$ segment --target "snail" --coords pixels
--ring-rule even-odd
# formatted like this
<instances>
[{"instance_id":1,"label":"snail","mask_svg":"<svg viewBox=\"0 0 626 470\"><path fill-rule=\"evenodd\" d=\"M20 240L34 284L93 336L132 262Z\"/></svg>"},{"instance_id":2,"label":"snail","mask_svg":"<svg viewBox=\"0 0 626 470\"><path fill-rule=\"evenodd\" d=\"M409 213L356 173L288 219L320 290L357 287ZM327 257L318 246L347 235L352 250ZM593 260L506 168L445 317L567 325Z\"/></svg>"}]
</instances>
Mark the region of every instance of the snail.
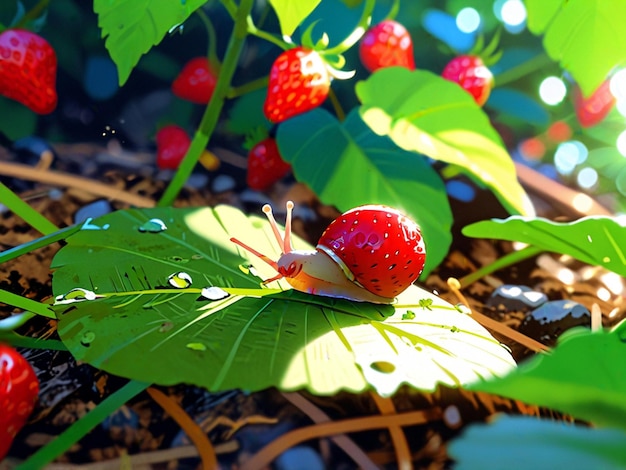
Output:
<instances>
[{"instance_id":1,"label":"snail","mask_svg":"<svg viewBox=\"0 0 626 470\"><path fill-rule=\"evenodd\" d=\"M275 261L235 238L231 241L253 254L274 268L279 275L266 280L264 284L283 278L296 290L307 293L352 300L386 304L392 303L397 295L404 291L416 280L423 270L425 258L425 245L418 225L396 209L380 205L366 205L353 208L331 222L320 238L314 251L294 250L291 240L291 221L294 204L288 200L284 237L282 237L269 205L264 205L262 210L266 214L281 251L279 259Z\"/></svg>"}]
</instances>

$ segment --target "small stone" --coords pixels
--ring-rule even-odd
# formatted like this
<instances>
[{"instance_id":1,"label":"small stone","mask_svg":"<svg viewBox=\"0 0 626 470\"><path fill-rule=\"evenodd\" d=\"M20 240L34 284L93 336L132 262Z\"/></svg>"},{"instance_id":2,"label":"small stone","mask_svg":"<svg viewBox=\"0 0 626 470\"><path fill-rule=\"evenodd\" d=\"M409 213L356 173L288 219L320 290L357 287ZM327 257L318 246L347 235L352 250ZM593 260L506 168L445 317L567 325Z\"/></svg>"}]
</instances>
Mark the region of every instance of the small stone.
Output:
<instances>
[{"instance_id":1,"label":"small stone","mask_svg":"<svg viewBox=\"0 0 626 470\"><path fill-rule=\"evenodd\" d=\"M531 288L521 285L513 285L505 284L495 289L491 296L487 301L486 304L491 307L501 308L507 311L528 311L538 307L548 301L547 297L544 293L532 290Z\"/></svg>"},{"instance_id":2,"label":"small stone","mask_svg":"<svg viewBox=\"0 0 626 470\"><path fill-rule=\"evenodd\" d=\"M297 446L289 449L278 457L275 462L275 468L278 470L323 470L326 468L320 454L310 447L306 446Z\"/></svg>"},{"instance_id":3,"label":"small stone","mask_svg":"<svg viewBox=\"0 0 626 470\"><path fill-rule=\"evenodd\" d=\"M234 178L228 175L222 174L216 176L213 180L211 188L214 193L219 193L233 190L236 186L236 182Z\"/></svg>"},{"instance_id":4,"label":"small stone","mask_svg":"<svg viewBox=\"0 0 626 470\"><path fill-rule=\"evenodd\" d=\"M588 309L583 305L570 300L557 300L547 302L538 308L529 313L520 324L519 331L524 334L533 338L549 346L554 346L558 337L564 332L574 327L581 326L591 328L591 315Z\"/></svg>"},{"instance_id":5,"label":"small stone","mask_svg":"<svg viewBox=\"0 0 626 470\"><path fill-rule=\"evenodd\" d=\"M105 215L111 212L112 208L110 204L107 200L101 199L84 206L77 211L74 216L74 224L80 224L91 218L92 219Z\"/></svg>"}]
</instances>

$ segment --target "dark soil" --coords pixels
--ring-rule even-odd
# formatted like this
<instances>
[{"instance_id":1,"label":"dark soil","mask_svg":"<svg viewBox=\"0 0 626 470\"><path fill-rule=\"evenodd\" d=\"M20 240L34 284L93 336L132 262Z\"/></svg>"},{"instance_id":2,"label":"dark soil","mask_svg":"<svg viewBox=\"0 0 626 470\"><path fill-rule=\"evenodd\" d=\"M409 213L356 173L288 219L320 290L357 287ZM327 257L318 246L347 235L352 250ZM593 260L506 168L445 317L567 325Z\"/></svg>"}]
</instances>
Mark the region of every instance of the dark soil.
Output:
<instances>
[{"instance_id":1,"label":"dark soil","mask_svg":"<svg viewBox=\"0 0 626 470\"><path fill-rule=\"evenodd\" d=\"M324 413L332 421L389 413L369 394L355 395L344 393L331 397L316 397L306 393L285 394L273 389L251 394L240 392L210 393L194 386L156 387L174 399L205 430L215 448L222 468L237 468L264 446L290 431L309 426ZM44 170L39 181L0 174L1 180L59 227L72 225L77 210L103 197L72 186L49 185L44 172L67 173L76 177L98 180L120 190L121 198L109 201L114 210L129 207L128 194L140 196L147 206L158 198L165 187L168 175L154 171L153 154L133 154L134 164L121 164L119 149L84 145L56 147L52 170ZM533 324L528 318L530 307L492 297L496 289L505 283L526 286L545 294L550 300L571 299L590 310L595 303L600 307L606 327L624 318L623 297L611 293L607 300L598 299L598 290L602 285L597 272L590 272L588 267L562 257L543 255L491 275L462 290L472 309L517 330L551 346L557 336L575 323L566 318L551 324ZM202 468L196 451L175 421L144 391L86 436L50 468L140 468L138 456L153 458L144 468ZM68 352L20 349L35 368L41 384L40 401L27 426L18 434L9 456L0 466L9 468L64 431L70 425L125 383L126 379L109 375L86 364L77 364ZM391 401L395 413L425 410L425 423L403 428L415 468L436 469L451 465L445 449L446 442L460 433L467 424L488 419L498 412L547 416L556 420L570 420L564 415L494 396L442 388L431 394L402 389ZM491 217L507 217L492 196L479 191L477 199L468 204L452 200L456 220L454 243L445 262L421 284L453 303L460 302L446 282L449 277L460 278L513 250L510 243L464 238L458 230L470 222ZM0 267L0 289L41 301L51 297L50 260L62 244L55 244L7 262ZM232 176L233 186L223 191L215 191L216 176L203 170L198 174L209 183L182 191L177 206L232 204L248 212L259 211L264 197L242 192L242 158L224 151L221 173ZM338 214L334 209L323 205L304 187L291 181L278 184L267 197L278 205L289 199L309 207L316 216L312 221L295 220L294 232L313 243L326 225ZM348 434L350 439L378 467L397 468L397 444L387 428ZM316 468L351 469L358 465L327 437L304 441L291 450L304 459L311 450L325 466ZM19 218L5 211L0 216L0 249L6 250L40 236ZM18 331L31 337L56 338L55 322L37 317ZM552 201L535 199L541 216L572 218L572 213L556 208ZM498 332L493 335L510 347L518 362L536 353ZM460 412L459 422L444 419L428 410L443 410L453 404ZM558 277L558 268L573 272L575 281L565 285ZM15 162L16 155L0 146L0 162ZM0 319L15 313L11 307L0 305ZM271 468L292 469L284 462ZM306 408L296 399L304 399L312 408ZM589 314L581 322L589 325ZM319 413L311 418L311 409Z\"/></svg>"}]
</instances>

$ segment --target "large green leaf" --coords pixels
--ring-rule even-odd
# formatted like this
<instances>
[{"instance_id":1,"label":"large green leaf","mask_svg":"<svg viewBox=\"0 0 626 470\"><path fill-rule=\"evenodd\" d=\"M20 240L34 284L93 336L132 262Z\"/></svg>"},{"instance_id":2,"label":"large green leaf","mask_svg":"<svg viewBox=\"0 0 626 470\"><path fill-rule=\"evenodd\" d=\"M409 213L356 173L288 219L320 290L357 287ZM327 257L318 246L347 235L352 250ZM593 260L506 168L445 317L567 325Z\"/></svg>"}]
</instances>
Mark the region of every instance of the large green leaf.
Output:
<instances>
[{"instance_id":1,"label":"large green leaf","mask_svg":"<svg viewBox=\"0 0 626 470\"><path fill-rule=\"evenodd\" d=\"M477 222L463 228L463 234L470 237L499 239L523 242L537 247L546 251L569 255L588 264L602 266L626 277L626 254L624 250L624 242L626 238L626 228L613 217L593 216L585 217L569 223L560 223L541 218L528 218L513 216L506 219L495 219Z\"/></svg>"},{"instance_id":2,"label":"large green leaf","mask_svg":"<svg viewBox=\"0 0 626 470\"><path fill-rule=\"evenodd\" d=\"M387 138L376 135L363 122L356 111L351 112L342 124L326 111L318 109L289 120L280 125L276 136L282 157L291 164L296 178L310 187L324 203L334 205L342 212L363 204L383 204L400 209L420 224L427 248L426 264L423 277L439 264L447 254L451 241L452 216L444 185L440 177L421 156L402 150Z\"/></svg>"},{"instance_id":3,"label":"large green leaf","mask_svg":"<svg viewBox=\"0 0 626 470\"><path fill-rule=\"evenodd\" d=\"M603 0L599 1L581 0L526 0L529 30L536 35L544 34L543 43L548 55L570 73L579 84L585 96L589 96L604 80L613 67L624 63L626 46L626 32L622 21L626 16L626 3L622 0Z\"/></svg>"},{"instance_id":4,"label":"large green leaf","mask_svg":"<svg viewBox=\"0 0 626 470\"><path fill-rule=\"evenodd\" d=\"M322 0L300 0L296 1L290 0L270 0L270 3L275 11L280 23L281 31L282 35L290 36L300 24L317 6Z\"/></svg>"},{"instance_id":5,"label":"large green leaf","mask_svg":"<svg viewBox=\"0 0 626 470\"><path fill-rule=\"evenodd\" d=\"M200 6L208 0L187 0L183 1L165 0L94 0L93 10L98 16L98 24L101 29L103 38L107 37L105 44L113 61L117 64L120 86L124 84L142 55L149 51L152 46L158 44L171 29L182 23Z\"/></svg>"},{"instance_id":6,"label":"large green leaf","mask_svg":"<svg viewBox=\"0 0 626 470\"><path fill-rule=\"evenodd\" d=\"M570 330L560 338L556 348L549 353L536 356L505 377L495 380L476 383L470 386L472 390L488 392L555 409L572 415L577 418L587 420L597 425L616 427L626 430L626 365L621 359L626 353L626 323L622 322L611 332L603 330L594 332L581 328Z\"/></svg>"},{"instance_id":7,"label":"large green leaf","mask_svg":"<svg viewBox=\"0 0 626 470\"><path fill-rule=\"evenodd\" d=\"M517 180L513 161L503 146L500 137L490 124L487 116L468 93L456 84L425 70L410 71L400 67L391 67L376 71L368 79L357 84L356 91L362 103L360 110L363 119L378 135L387 135L399 146L407 150L424 154L432 158L456 165L477 178L490 188L509 212L533 216L534 210L526 194Z\"/></svg>"},{"instance_id":8,"label":"large green leaf","mask_svg":"<svg viewBox=\"0 0 626 470\"><path fill-rule=\"evenodd\" d=\"M393 306L356 302L301 293L273 281L264 288L248 264L253 261L261 278L274 275L273 269L237 247L229 239L233 235L274 259L278 255L271 230L265 218L247 217L233 207L221 206L214 209L176 209L166 208L122 211L104 216L71 237L53 260L53 288L58 297L55 306L60 337L77 359L122 376L158 384L191 383L213 390L234 389L257 390L272 386L285 390L305 388L317 394L331 394L341 390L361 391L370 387L387 396L404 383L422 389L433 390L439 382L453 387L508 372L515 365L509 353L473 319L432 294L413 285ZM166 224L166 230L142 233L139 228L155 217ZM220 300L202 290L211 285L231 294ZM296 238L296 248L308 248ZM188 276L190 285L182 281Z\"/></svg>"},{"instance_id":9,"label":"large green leaf","mask_svg":"<svg viewBox=\"0 0 626 470\"><path fill-rule=\"evenodd\" d=\"M479 469L483 470L563 468L617 470L626 468L626 454L623 449L626 436L621 430L607 429L593 429L577 425L551 421L525 416L510 416L502 415L489 424L476 424L463 431L462 436L453 440L447 447L450 455L455 461L454 469L459 470Z\"/></svg>"}]
</instances>

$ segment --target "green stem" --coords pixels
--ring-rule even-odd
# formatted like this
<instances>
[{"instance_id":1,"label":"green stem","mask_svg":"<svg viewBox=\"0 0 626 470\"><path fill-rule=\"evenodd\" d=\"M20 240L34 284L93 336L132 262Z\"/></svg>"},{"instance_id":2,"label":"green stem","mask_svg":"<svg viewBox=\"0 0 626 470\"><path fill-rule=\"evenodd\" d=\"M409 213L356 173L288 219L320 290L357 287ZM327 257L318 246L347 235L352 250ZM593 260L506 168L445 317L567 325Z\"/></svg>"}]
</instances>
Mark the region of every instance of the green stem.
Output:
<instances>
[{"instance_id":1,"label":"green stem","mask_svg":"<svg viewBox=\"0 0 626 470\"><path fill-rule=\"evenodd\" d=\"M377 0L366 0L362 14L357 25L351 34L347 37L339 44L324 51L324 55L338 55L343 53L359 41L369 26L371 21L371 16Z\"/></svg>"},{"instance_id":2,"label":"green stem","mask_svg":"<svg viewBox=\"0 0 626 470\"><path fill-rule=\"evenodd\" d=\"M238 8L234 1L232 0L220 0L222 4L229 14L233 20L235 19L237 14Z\"/></svg>"},{"instance_id":3,"label":"green stem","mask_svg":"<svg viewBox=\"0 0 626 470\"><path fill-rule=\"evenodd\" d=\"M55 225L24 201L4 184L0 182L0 202L34 228L45 235L50 234L59 230Z\"/></svg>"},{"instance_id":4,"label":"green stem","mask_svg":"<svg viewBox=\"0 0 626 470\"><path fill-rule=\"evenodd\" d=\"M48 6L50 0L40 0L37 4L26 13L16 24L11 27L15 29L24 27L28 21L37 19L41 16L43 12Z\"/></svg>"},{"instance_id":5,"label":"green stem","mask_svg":"<svg viewBox=\"0 0 626 470\"><path fill-rule=\"evenodd\" d=\"M203 23L207 31L208 37L208 47L207 56L208 60L215 72L219 73L221 66L219 58L217 55L217 37L215 29L213 24L211 20L208 15L204 12L202 8L199 8L195 11Z\"/></svg>"},{"instance_id":6,"label":"green stem","mask_svg":"<svg viewBox=\"0 0 626 470\"><path fill-rule=\"evenodd\" d=\"M268 85L268 76L264 76L249 82L237 87L231 87L227 95L227 98L232 99L262 88Z\"/></svg>"},{"instance_id":7,"label":"green stem","mask_svg":"<svg viewBox=\"0 0 626 470\"><path fill-rule=\"evenodd\" d=\"M211 99L205 111L198 129L195 134L189 149L178 170L159 201L157 206L168 206L172 204L192 172L207 144L216 126L232 81L247 34L247 20L255 0L242 0L236 13L233 29L225 54L221 70Z\"/></svg>"},{"instance_id":8,"label":"green stem","mask_svg":"<svg viewBox=\"0 0 626 470\"><path fill-rule=\"evenodd\" d=\"M150 383L142 382L133 380L128 383L105 399L86 415L75 422L62 433L49 443L40 449L24 462L15 468L17 470L23 470L43 468L64 453L106 418L130 400L150 386Z\"/></svg>"},{"instance_id":9,"label":"green stem","mask_svg":"<svg viewBox=\"0 0 626 470\"><path fill-rule=\"evenodd\" d=\"M4 263L25 254L65 239L81 229L82 225L78 224L73 226L67 227L50 234L6 250L0 253L0 264Z\"/></svg>"},{"instance_id":10,"label":"green stem","mask_svg":"<svg viewBox=\"0 0 626 470\"><path fill-rule=\"evenodd\" d=\"M521 250L512 252L500 258L494 262L479 269L458 280L462 288L466 287L469 285L485 276L490 274L498 270L515 264L519 262L537 255L545 250L531 245Z\"/></svg>"},{"instance_id":11,"label":"green stem","mask_svg":"<svg viewBox=\"0 0 626 470\"><path fill-rule=\"evenodd\" d=\"M394 20L396 17L399 11L400 5L400 0L394 0L392 6L385 19L390 20Z\"/></svg>"},{"instance_id":12,"label":"green stem","mask_svg":"<svg viewBox=\"0 0 626 470\"><path fill-rule=\"evenodd\" d=\"M531 73L553 63L553 62L545 53L541 53L528 60L494 77L495 85L500 86L515 81Z\"/></svg>"},{"instance_id":13,"label":"green stem","mask_svg":"<svg viewBox=\"0 0 626 470\"><path fill-rule=\"evenodd\" d=\"M267 32L257 28L254 23L251 16L248 14L247 23L247 32L250 34L263 39L274 44L275 45L284 50L288 49L293 46L287 43L281 39Z\"/></svg>"},{"instance_id":14,"label":"green stem","mask_svg":"<svg viewBox=\"0 0 626 470\"><path fill-rule=\"evenodd\" d=\"M0 331L0 342L4 342L12 346L40 350L46 350L69 351L62 341L56 340L35 338L19 335L13 332L8 332Z\"/></svg>"}]
</instances>

